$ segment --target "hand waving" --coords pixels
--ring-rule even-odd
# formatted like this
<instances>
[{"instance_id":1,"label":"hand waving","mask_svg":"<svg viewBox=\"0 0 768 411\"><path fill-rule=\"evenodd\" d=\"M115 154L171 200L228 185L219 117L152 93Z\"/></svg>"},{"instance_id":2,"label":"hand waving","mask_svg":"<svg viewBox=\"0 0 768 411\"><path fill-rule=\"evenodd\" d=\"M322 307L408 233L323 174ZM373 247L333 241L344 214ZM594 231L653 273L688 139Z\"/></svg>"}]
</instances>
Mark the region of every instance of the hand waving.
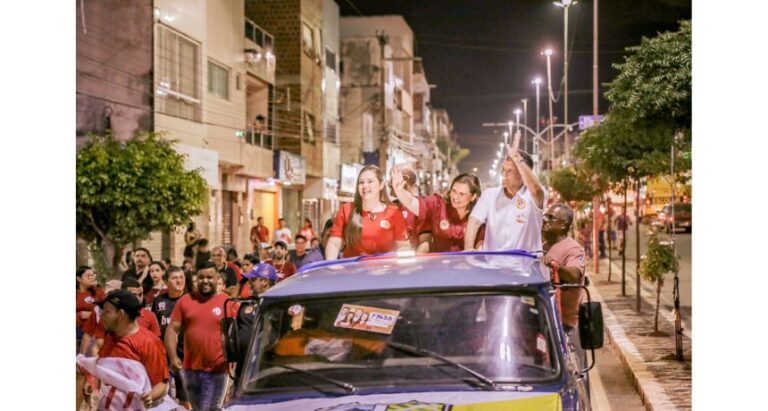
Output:
<instances>
[{"instance_id":1,"label":"hand waving","mask_svg":"<svg viewBox=\"0 0 768 411\"><path fill-rule=\"evenodd\" d=\"M508 156L514 159L519 155L519 148L521 136L521 132L519 130L515 132L513 140L512 145L506 144L507 152L507 156Z\"/></svg>"}]
</instances>

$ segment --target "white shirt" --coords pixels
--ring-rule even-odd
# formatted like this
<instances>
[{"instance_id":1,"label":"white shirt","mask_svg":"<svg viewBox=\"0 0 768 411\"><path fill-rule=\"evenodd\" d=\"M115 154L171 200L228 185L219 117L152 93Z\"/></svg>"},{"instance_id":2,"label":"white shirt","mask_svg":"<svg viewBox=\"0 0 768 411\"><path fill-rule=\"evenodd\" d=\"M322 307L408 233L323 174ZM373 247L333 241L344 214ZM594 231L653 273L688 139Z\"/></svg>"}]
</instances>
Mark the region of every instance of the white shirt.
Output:
<instances>
[{"instance_id":1,"label":"white shirt","mask_svg":"<svg viewBox=\"0 0 768 411\"><path fill-rule=\"evenodd\" d=\"M290 229L286 227L281 229L276 229L274 233L274 241L282 241L286 243L287 244L291 242L292 240L292 234Z\"/></svg>"},{"instance_id":2,"label":"white shirt","mask_svg":"<svg viewBox=\"0 0 768 411\"><path fill-rule=\"evenodd\" d=\"M542 242L541 231L543 220L543 208L539 208L535 203L528 188L524 186L510 199L503 191L504 187L495 187L485 190L471 212L470 216L486 224L483 250L496 251L514 249L520 249L533 252L542 250ZM547 200L547 195L544 191L543 205Z\"/></svg>"}]
</instances>

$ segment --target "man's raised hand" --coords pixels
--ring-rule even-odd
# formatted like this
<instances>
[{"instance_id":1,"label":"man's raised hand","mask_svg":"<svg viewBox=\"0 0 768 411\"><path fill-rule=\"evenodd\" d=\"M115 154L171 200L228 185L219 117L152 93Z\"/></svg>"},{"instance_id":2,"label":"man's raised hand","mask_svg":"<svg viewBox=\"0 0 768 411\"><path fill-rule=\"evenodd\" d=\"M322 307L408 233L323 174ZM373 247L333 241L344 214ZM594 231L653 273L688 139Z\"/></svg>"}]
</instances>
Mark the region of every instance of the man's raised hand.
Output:
<instances>
[{"instance_id":1,"label":"man's raised hand","mask_svg":"<svg viewBox=\"0 0 768 411\"><path fill-rule=\"evenodd\" d=\"M521 133L519 130L515 132L513 140L512 145L506 144L507 152L507 156L511 157L514 159L519 150L520 141L521 137Z\"/></svg>"}]
</instances>

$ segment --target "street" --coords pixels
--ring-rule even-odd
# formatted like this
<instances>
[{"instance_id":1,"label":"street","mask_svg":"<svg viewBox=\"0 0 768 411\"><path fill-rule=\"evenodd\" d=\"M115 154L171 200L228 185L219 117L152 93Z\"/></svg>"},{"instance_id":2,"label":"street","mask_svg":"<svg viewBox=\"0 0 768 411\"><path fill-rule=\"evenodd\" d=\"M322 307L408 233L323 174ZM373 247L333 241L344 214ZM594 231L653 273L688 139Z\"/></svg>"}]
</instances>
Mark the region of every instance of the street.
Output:
<instances>
[{"instance_id":1,"label":"street","mask_svg":"<svg viewBox=\"0 0 768 411\"><path fill-rule=\"evenodd\" d=\"M685 333L690 336L692 332L691 309L692 295L691 254L691 242L692 234L676 233L674 237L676 242L676 252L680 259L679 284L681 312ZM626 291L628 296L634 296L635 291L636 255L634 224L627 232L626 251L627 255L626 262ZM661 314L671 315L674 306L673 297L674 274L670 273L665 276L661 297ZM621 281L621 257L615 249L611 254L613 265L611 276L611 281ZM656 286L642 280L642 288L645 295L651 296L651 300L655 305ZM641 255L645 252L649 235L646 227L641 227L640 240L640 251ZM608 273L601 271L600 276L604 279L608 279ZM662 239L670 239L670 235L662 234Z\"/></svg>"},{"instance_id":2,"label":"street","mask_svg":"<svg viewBox=\"0 0 768 411\"><path fill-rule=\"evenodd\" d=\"M606 341L605 347L595 351L596 359L596 365L590 373L591 395L591 401L592 409L596 411L608 411L612 410L631 411L641 411L645 410L640 396L623 370L617 357L612 348L610 341Z\"/></svg>"}]
</instances>

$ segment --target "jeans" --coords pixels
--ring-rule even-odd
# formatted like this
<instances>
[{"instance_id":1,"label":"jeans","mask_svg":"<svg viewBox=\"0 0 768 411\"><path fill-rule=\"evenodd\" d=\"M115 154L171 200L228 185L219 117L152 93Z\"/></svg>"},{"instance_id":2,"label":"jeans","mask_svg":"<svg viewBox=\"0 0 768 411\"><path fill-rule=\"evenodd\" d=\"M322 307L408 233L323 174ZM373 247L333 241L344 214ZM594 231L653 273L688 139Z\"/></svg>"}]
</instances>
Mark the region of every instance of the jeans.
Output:
<instances>
[{"instance_id":1,"label":"jeans","mask_svg":"<svg viewBox=\"0 0 768 411\"><path fill-rule=\"evenodd\" d=\"M221 403L225 393L226 384L228 376L227 373L215 373L204 371L183 369L182 374L184 386L194 411L216 411L221 410Z\"/></svg>"},{"instance_id":2,"label":"jeans","mask_svg":"<svg viewBox=\"0 0 768 411\"><path fill-rule=\"evenodd\" d=\"M176 372L169 370L173 383L171 386L171 396L179 401L189 401L189 398L184 387L183 383L184 379L181 371Z\"/></svg>"}]
</instances>

